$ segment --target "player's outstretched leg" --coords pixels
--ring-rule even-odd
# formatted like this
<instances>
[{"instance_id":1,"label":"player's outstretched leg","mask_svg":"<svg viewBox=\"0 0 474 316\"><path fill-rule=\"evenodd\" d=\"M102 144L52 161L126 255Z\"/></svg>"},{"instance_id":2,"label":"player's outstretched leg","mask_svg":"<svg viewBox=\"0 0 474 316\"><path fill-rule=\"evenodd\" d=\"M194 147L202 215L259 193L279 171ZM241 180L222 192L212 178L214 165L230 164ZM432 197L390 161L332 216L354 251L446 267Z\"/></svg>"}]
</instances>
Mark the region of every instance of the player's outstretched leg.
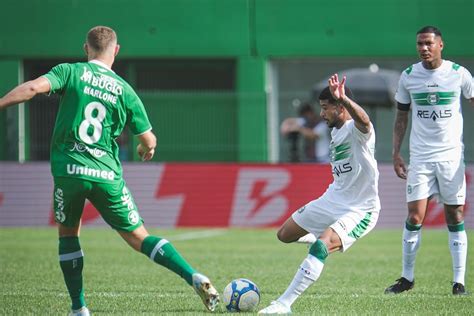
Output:
<instances>
[{"instance_id":1,"label":"player's outstretched leg","mask_svg":"<svg viewBox=\"0 0 474 316\"><path fill-rule=\"evenodd\" d=\"M206 276L198 273L196 271L181 255L168 240L150 235L143 240L141 247L141 252L147 255L150 259L174 272L183 278L189 285L193 286L194 289L201 298L204 304L209 311L214 311L219 301L219 295L217 291Z\"/></svg>"},{"instance_id":2,"label":"player's outstretched leg","mask_svg":"<svg viewBox=\"0 0 474 316\"><path fill-rule=\"evenodd\" d=\"M323 269L325 260L329 253L328 249L325 243L318 239L310 248L308 255L297 271L292 281L286 290L277 300L272 302L269 306L259 311L259 314L291 314L291 306L302 293L318 279Z\"/></svg>"},{"instance_id":3,"label":"player's outstretched leg","mask_svg":"<svg viewBox=\"0 0 474 316\"><path fill-rule=\"evenodd\" d=\"M60 265L64 278L72 303L72 310L71 315L80 316L89 316L89 311L86 306L84 295L82 273L84 261L83 260L83 253L79 241L79 237L59 237L59 257Z\"/></svg>"}]
</instances>

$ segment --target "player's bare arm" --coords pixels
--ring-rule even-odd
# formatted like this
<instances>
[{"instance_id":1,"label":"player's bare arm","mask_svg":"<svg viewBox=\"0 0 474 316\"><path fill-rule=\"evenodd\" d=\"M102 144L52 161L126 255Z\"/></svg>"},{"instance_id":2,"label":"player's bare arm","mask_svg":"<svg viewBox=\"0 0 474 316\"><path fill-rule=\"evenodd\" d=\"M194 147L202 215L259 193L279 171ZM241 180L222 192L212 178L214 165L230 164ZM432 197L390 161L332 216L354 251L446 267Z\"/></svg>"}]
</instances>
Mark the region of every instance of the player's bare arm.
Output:
<instances>
[{"instance_id":1,"label":"player's bare arm","mask_svg":"<svg viewBox=\"0 0 474 316\"><path fill-rule=\"evenodd\" d=\"M18 86L13 89L0 99L0 110L1 110L10 106L27 101L31 99L36 95L40 93L46 93L50 91L50 84L48 80L42 76L38 78L24 83Z\"/></svg>"},{"instance_id":2,"label":"player's bare arm","mask_svg":"<svg viewBox=\"0 0 474 316\"><path fill-rule=\"evenodd\" d=\"M409 111L397 110L397 113L394 125L393 136L393 143L392 156L393 160L394 170L398 177L403 178L401 179L406 179L407 175L407 171L406 168L405 163L400 153L401 148L408 124L408 119Z\"/></svg>"},{"instance_id":3,"label":"player's bare arm","mask_svg":"<svg viewBox=\"0 0 474 316\"><path fill-rule=\"evenodd\" d=\"M370 119L368 115L362 107L345 95L345 87L346 77L344 76L341 82L339 82L338 75L334 74L328 81L330 90L334 98L340 102L340 104L344 106L351 116L355 123L356 128L360 130L363 134L370 132Z\"/></svg>"},{"instance_id":4,"label":"player's bare arm","mask_svg":"<svg viewBox=\"0 0 474 316\"><path fill-rule=\"evenodd\" d=\"M313 141L317 140L321 137L319 135L315 133L312 129L304 127L301 127L299 131L306 139Z\"/></svg>"},{"instance_id":5,"label":"player's bare arm","mask_svg":"<svg viewBox=\"0 0 474 316\"><path fill-rule=\"evenodd\" d=\"M288 118L283 121L281 125L280 130L283 135L287 135L292 132L297 132L302 134L306 139L314 141L320 138L321 137L312 130L312 129L300 126L300 125L297 118Z\"/></svg>"},{"instance_id":6,"label":"player's bare arm","mask_svg":"<svg viewBox=\"0 0 474 316\"><path fill-rule=\"evenodd\" d=\"M148 161L152 159L153 158L157 142L156 140L156 136L150 131L148 131L138 136L138 138L140 142L137 147L137 152L140 157L143 161Z\"/></svg>"}]
</instances>

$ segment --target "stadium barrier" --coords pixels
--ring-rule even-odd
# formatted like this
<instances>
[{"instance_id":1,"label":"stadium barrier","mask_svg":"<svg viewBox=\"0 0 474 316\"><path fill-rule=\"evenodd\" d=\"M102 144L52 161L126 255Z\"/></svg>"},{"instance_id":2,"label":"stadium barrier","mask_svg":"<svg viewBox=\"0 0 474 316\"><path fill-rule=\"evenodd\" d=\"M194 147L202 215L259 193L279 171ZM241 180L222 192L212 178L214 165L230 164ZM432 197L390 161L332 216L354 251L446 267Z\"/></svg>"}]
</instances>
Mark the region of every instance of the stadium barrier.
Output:
<instances>
[{"instance_id":1,"label":"stadium barrier","mask_svg":"<svg viewBox=\"0 0 474 316\"><path fill-rule=\"evenodd\" d=\"M127 163L124 167L124 176L138 206L141 215L145 220L147 227L272 227L280 225L293 211L322 194L332 180L331 170L328 165L306 164L245 164L149 163L145 164ZM49 165L41 162L21 164L3 161L0 165L0 226L41 226L54 225L51 200L53 185ZM401 228L406 217L405 182L396 177L391 164L379 164L380 178L379 187L382 209L377 227L392 228ZM467 194L465 224L470 228L474 228L474 216L469 208L474 200L474 188L472 184L474 165L466 167L467 185ZM433 200L429 205L429 209L425 222L425 227L445 227L443 206ZM104 222L91 204L86 202L83 217L83 224L87 226L104 226Z\"/></svg>"}]
</instances>

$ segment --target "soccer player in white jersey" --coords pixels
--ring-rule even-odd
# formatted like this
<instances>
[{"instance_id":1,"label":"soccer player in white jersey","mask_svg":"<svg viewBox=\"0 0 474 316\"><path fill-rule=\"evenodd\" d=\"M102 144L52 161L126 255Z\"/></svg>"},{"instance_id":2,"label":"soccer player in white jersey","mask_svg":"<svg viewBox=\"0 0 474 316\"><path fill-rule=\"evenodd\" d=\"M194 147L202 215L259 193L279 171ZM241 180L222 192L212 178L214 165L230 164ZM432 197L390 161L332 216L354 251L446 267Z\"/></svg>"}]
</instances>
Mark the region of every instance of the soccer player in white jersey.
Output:
<instances>
[{"instance_id":1,"label":"soccer player in white jersey","mask_svg":"<svg viewBox=\"0 0 474 316\"><path fill-rule=\"evenodd\" d=\"M403 251L402 274L396 283L386 289L385 293L399 293L412 289L414 285L414 270L416 253L420 246L422 225L426 212L429 199L435 195L439 196L440 202L444 203L445 216L449 232L449 246L452 257L454 275L452 293L456 295L466 294L465 285L465 275L467 251L467 236L464 228L463 213L466 191L465 169L463 153L463 120L460 101L461 94L474 104L474 90L471 73L463 67L448 60L443 60L441 55L444 45L440 30L432 26L426 26L417 32L417 48L421 62L408 67L401 75L396 96L398 106L393 135L393 159L394 169L398 177L407 180L407 191L408 215L403 233L402 247ZM410 139L410 164L408 170L400 153L400 149L407 127L410 107L412 124Z\"/></svg>"},{"instance_id":2,"label":"soccer player in white jersey","mask_svg":"<svg viewBox=\"0 0 474 316\"><path fill-rule=\"evenodd\" d=\"M291 313L291 306L300 295L319 278L324 266L325 260L330 253L337 251L346 251L357 240L372 230L377 221L380 209L380 203L378 195L378 182L379 174L374 156L375 140L375 133L369 117L362 107L352 100L350 90L345 87L346 77L340 82L336 73L329 80L329 86L324 89L319 96L321 107L321 116L332 130L331 134L332 140L330 145L331 155L331 164L334 180L323 195L317 199L310 202L293 213L282 226L277 233L279 240L286 243L294 242L305 236L312 236L317 238L310 248L308 256L302 262L289 286L281 296L267 307L258 312L262 314L286 314Z\"/></svg>"}]
</instances>

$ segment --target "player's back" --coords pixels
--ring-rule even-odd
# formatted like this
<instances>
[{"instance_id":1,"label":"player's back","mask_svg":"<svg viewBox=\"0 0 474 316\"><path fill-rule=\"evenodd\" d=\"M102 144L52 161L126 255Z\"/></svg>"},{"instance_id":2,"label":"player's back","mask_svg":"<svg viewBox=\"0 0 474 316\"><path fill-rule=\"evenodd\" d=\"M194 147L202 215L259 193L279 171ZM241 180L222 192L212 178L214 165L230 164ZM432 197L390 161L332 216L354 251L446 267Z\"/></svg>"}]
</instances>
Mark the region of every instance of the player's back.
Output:
<instances>
[{"instance_id":1,"label":"player's back","mask_svg":"<svg viewBox=\"0 0 474 316\"><path fill-rule=\"evenodd\" d=\"M52 139L51 152L52 171L54 176L69 176L85 178L94 181L111 181L121 176L121 168L118 156L118 146L115 140L121 133L126 124L129 124L133 133L138 134L151 129L143 105L134 91L127 83L104 64L98 61L93 61L84 63L62 64L55 67L45 76L51 83L51 91L59 93L61 98Z\"/></svg>"}]
</instances>

